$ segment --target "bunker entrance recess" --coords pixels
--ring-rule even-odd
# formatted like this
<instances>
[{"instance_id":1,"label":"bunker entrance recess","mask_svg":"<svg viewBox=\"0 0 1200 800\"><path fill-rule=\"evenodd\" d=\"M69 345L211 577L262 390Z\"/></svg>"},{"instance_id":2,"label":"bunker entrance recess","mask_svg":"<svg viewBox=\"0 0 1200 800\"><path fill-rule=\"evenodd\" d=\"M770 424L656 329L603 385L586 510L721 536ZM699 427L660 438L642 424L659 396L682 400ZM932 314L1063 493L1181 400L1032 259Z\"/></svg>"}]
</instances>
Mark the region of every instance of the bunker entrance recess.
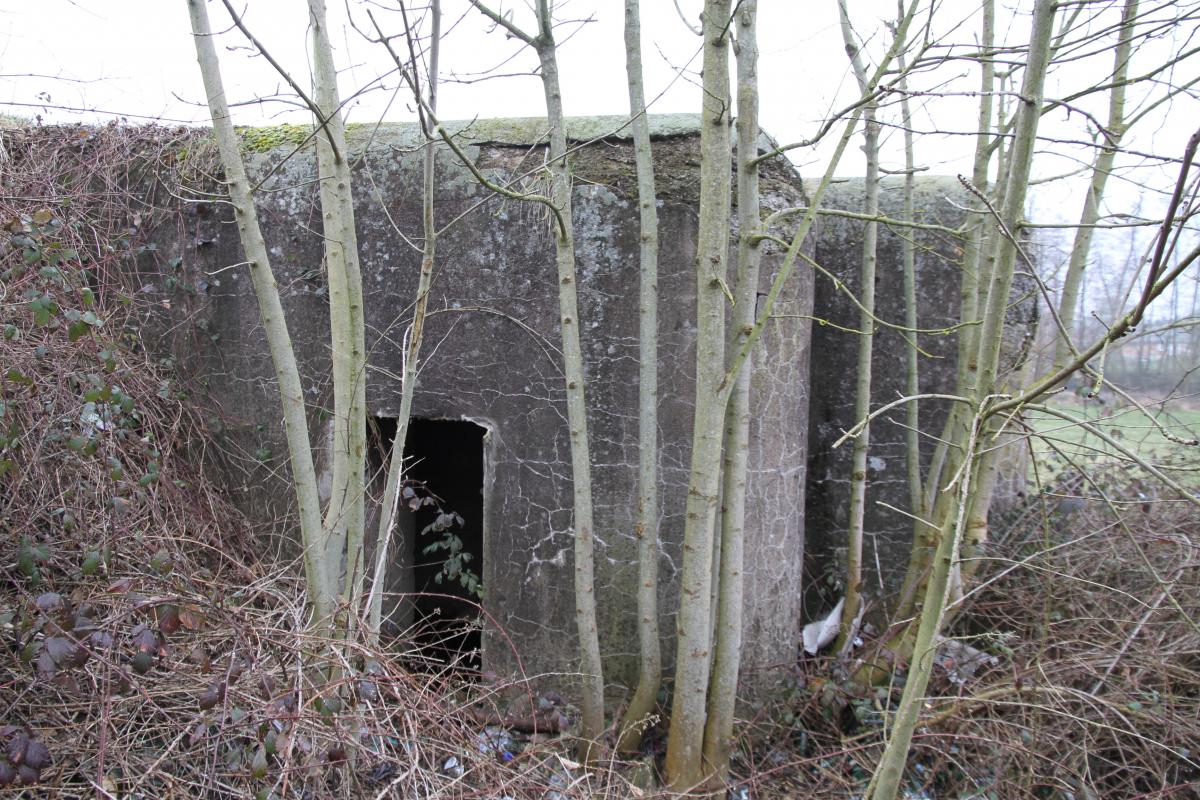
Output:
<instances>
[{"instance_id":1,"label":"bunker entrance recess","mask_svg":"<svg viewBox=\"0 0 1200 800\"><path fill-rule=\"evenodd\" d=\"M401 490L401 505L392 541L392 557L388 584L393 630L413 641L422 659L435 664L454 664L476 668L480 667L481 633L479 617L484 561L484 441L487 429L466 420L412 418L409 425L404 451L406 467ZM372 417L369 421L369 468L376 494L380 498L398 422L394 417Z\"/></svg>"}]
</instances>

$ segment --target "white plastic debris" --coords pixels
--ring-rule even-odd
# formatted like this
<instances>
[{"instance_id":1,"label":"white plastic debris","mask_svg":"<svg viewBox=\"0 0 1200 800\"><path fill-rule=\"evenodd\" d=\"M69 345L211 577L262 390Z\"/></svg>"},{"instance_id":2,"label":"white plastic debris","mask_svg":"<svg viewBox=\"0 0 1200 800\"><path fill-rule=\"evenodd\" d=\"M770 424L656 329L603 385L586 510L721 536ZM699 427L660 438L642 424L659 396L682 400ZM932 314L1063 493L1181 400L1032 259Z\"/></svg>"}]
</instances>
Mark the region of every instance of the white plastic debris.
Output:
<instances>
[{"instance_id":1,"label":"white plastic debris","mask_svg":"<svg viewBox=\"0 0 1200 800\"><path fill-rule=\"evenodd\" d=\"M802 634L802 641L805 652L811 655L815 655L823 648L835 640L838 634L845 601L843 596L825 618L805 625ZM856 636L865 611L865 603L859 607L858 613L851 627L851 634L850 639L855 647L862 643Z\"/></svg>"},{"instance_id":2,"label":"white plastic debris","mask_svg":"<svg viewBox=\"0 0 1200 800\"><path fill-rule=\"evenodd\" d=\"M939 636L936 642L937 651L935 659L938 666L945 669L951 682L961 685L973 678L981 667L999 664L999 659L960 640Z\"/></svg>"},{"instance_id":3,"label":"white plastic debris","mask_svg":"<svg viewBox=\"0 0 1200 800\"><path fill-rule=\"evenodd\" d=\"M844 605L844 596L838 602L825 618L805 625L802 634L802 639L805 652L813 656L835 639L839 629L841 615Z\"/></svg>"}]
</instances>

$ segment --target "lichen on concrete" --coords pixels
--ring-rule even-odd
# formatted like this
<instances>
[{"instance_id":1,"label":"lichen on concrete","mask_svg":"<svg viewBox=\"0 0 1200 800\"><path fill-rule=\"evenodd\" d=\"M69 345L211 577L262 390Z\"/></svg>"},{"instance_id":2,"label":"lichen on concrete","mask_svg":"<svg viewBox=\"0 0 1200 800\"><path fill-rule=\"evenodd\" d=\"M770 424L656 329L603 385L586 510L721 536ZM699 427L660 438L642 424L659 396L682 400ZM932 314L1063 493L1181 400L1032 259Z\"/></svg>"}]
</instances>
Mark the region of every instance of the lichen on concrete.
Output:
<instances>
[{"instance_id":1,"label":"lichen on concrete","mask_svg":"<svg viewBox=\"0 0 1200 800\"><path fill-rule=\"evenodd\" d=\"M271 126L238 127L236 130L243 148L250 153L264 153L287 146L294 148L305 144L312 135L313 129L311 125L285 123Z\"/></svg>"},{"instance_id":2,"label":"lichen on concrete","mask_svg":"<svg viewBox=\"0 0 1200 800\"><path fill-rule=\"evenodd\" d=\"M437 344L420 373L414 415L429 419L487 419L489 425L483 573L488 614L504 629L485 636L485 660L500 673L515 668L512 640L528 674L569 674L575 670L571 467L559 349L560 337L552 226L543 205L495 197L441 144L437 143L439 255L426 336ZM634 503L638 460L637 425L638 317L636 300L639 236L633 146L623 118L589 118L567 122L572 142L592 142L572 152L580 315L586 365L596 513L597 585L607 676L617 685L636 680ZM803 543L802 487L805 464L809 288L802 274L781 298L784 314L768 329L755 379L756 412L751 445L752 484L747 516L753 533L746 563L748 632L744 650L749 675L790 658L800 619L797 586ZM660 524L663 636L671 636L688 472L694 368L694 268L699 157L696 116L650 118L659 181L660 217L662 515ZM348 126L348 146L356 165L355 197L372 368L368 373L368 407L377 416L396 413L404 338L419 264L421 153L427 144L415 123ZM179 313L210 317L221 340L183 340L181 359L203 371L232 423L229 434L245 451L285 452L282 432L269 416L278 403L252 291L231 266L243 260L226 207L217 206L178 232L164 232L160 250L185 252L185 267L197 276L220 274L202 308L179 308ZM268 177L257 202L314 417L313 431L324 429L314 410L329 406L327 300L320 291L322 255L313 147L295 148L310 135L304 125L241 132L251 173ZM445 123L486 175L521 191L544 191L544 119ZM227 475L230 493L254 514L285 517L277 463ZM797 205L804 197L791 167L771 162L767 207ZM779 259L771 252L764 263L764 282Z\"/></svg>"},{"instance_id":3,"label":"lichen on concrete","mask_svg":"<svg viewBox=\"0 0 1200 800\"><path fill-rule=\"evenodd\" d=\"M856 370L858 338L837 328L859 328L859 309L826 277L818 275L814 296L817 317L835 324L813 326L813 383L836 378L846 389L814 394L810 412L810 453L806 504L809 563L815 567L805 581L814 616L828 609L840 597L842 568L845 556L851 452L848 444L833 451L832 443L855 424L853 383L842 378ZM866 492L864 582L875 615L881 616L895 600L907 565L913 530L906 474L905 409L900 407L872 423ZM902 241L911 237L916 241L918 328L949 329L959 321L962 242L960 235L942 230L921 230L883 225L880 229L876 288L876 316L893 324L904 323ZM837 277L848 291L859 295L863 221L824 215L815 253L816 262ZM915 220L958 231L978 202L953 175L917 177L914 195ZM872 360L872 407L877 408L906 394L906 359L910 339L892 327L877 325ZM957 334L921 333L916 338L925 355L918 355L921 393L953 394L956 377ZM919 407L922 463L926 468L949 409L946 400L922 400ZM861 212L865 185L860 177L836 181L825 197L825 208ZM881 214L895 219L902 216L903 177L891 176L882 181ZM1021 303L1009 312L1017 337L1032 329L1035 303Z\"/></svg>"}]
</instances>

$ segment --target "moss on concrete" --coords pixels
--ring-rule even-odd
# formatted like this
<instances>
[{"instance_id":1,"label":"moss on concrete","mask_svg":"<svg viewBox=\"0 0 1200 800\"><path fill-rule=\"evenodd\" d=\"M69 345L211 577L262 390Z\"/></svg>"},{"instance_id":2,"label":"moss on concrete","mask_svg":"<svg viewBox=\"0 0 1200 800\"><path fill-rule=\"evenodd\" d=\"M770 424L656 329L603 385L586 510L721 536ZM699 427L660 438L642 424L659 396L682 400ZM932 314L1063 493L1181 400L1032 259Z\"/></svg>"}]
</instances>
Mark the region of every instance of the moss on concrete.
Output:
<instances>
[{"instance_id":1,"label":"moss on concrete","mask_svg":"<svg viewBox=\"0 0 1200 800\"><path fill-rule=\"evenodd\" d=\"M503 118L448 122L444 124L447 130L460 135L474 143L481 144L485 143L529 146L546 143L547 121L543 116L522 118ZM566 118L567 139L575 143L597 140L631 140L632 128L626 116L584 116ZM694 114L649 115L650 134L653 139L699 135L699 116Z\"/></svg>"},{"instance_id":2,"label":"moss on concrete","mask_svg":"<svg viewBox=\"0 0 1200 800\"><path fill-rule=\"evenodd\" d=\"M444 121L443 127L465 145L489 144L533 147L546 142L547 126L545 117L527 117ZM378 144L399 147L415 147L423 143L418 123L403 123L351 123L346 125L347 140L352 148ZM600 140L631 140L632 128L627 117L617 116L570 117L566 121L568 141L577 142ZM285 145L298 146L309 138L311 127L307 125L284 124L273 126L238 128L244 146L249 152L262 153ZM651 137L657 139L699 135L699 116L694 114L668 114L649 116Z\"/></svg>"},{"instance_id":3,"label":"moss on concrete","mask_svg":"<svg viewBox=\"0 0 1200 800\"><path fill-rule=\"evenodd\" d=\"M916 178L914 189L914 208L920 222L939 224L957 227L961 224L962 212L958 205L971 201L958 179L951 175L921 175ZM860 209L865 192L865 183L862 177L838 178L829 188L824 201L825 207L855 211ZM885 176L881 181L881 204L884 213L896 217L900 212L904 180L903 176ZM816 188L817 179L805 180L805 189L810 192ZM831 222L827 217L826 224L843 224Z\"/></svg>"},{"instance_id":4,"label":"moss on concrete","mask_svg":"<svg viewBox=\"0 0 1200 800\"><path fill-rule=\"evenodd\" d=\"M312 127L308 125L290 124L287 123L273 126L253 127L239 127L237 131L244 149L251 153L264 153L285 146L297 147L303 144L310 138Z\"/></svg>"}]
</instances>

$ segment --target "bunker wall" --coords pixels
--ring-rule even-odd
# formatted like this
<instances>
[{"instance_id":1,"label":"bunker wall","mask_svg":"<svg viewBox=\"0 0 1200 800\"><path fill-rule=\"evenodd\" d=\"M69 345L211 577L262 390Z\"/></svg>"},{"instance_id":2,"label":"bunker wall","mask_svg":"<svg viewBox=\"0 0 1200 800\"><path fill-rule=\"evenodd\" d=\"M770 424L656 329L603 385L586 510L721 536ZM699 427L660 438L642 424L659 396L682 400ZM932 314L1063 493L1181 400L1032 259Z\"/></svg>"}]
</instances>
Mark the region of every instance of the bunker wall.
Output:
<instances>
[{"instance_id":1,"label":"bunker wall","mask_svg":"<svg viewBox=\"0 0 1200 800\"><path fill-rule=\"evenodd\" d=\"M484 635L485 666L502 674L518 670L555 677L575 670L571 486L551 220L538 204L500 199L480 187L448 152L439 148L437 216L441 234L413 416L429 419L469 419L485 427L483 605L503 631ZM597 577L601 640L609 681L630 686L636 681L636 543L633 528L636 501L638 329L638 229L633 152L627 140L609 139L586 146L574 155L576 243L596 512ZM234 454L225 478L229 492L265 527L291 514L287 464L272 368L230 211L225 205L189 204L183 225L159 235L158 257L146 273L154 290L170 294L167 282L201 288L176 302L163 342L206 388L214 419ZM810 279L802 273L789 286L762 342L755 372L749 479L745 664L752 681L759 668L791 659L798 632L800 563L803 546ZM690 445L695 351L694 270L699 153L694 127L660 125L654 151L660 176L660 290L661 606L665 656L671 656ZM421 157L411 125L356 132L355 202L366 301L369 414L390 417L399 409L401 357L420 261ZM251 160L256 175L266 176L258 207L303 375L315 443L320 451L329 436L328 323L313 153L306 147L276 167L296 144L268 139ZM531 191L544 190L541 149L525 129L484 129L463 140L488 177ZM772 163L763 175L767 209L803 204L803 191L790 168ZM764 264L764 292L780 256L769 251ZM295 551L286 535L278 547Z\"/></svg>"}]
</instances>

